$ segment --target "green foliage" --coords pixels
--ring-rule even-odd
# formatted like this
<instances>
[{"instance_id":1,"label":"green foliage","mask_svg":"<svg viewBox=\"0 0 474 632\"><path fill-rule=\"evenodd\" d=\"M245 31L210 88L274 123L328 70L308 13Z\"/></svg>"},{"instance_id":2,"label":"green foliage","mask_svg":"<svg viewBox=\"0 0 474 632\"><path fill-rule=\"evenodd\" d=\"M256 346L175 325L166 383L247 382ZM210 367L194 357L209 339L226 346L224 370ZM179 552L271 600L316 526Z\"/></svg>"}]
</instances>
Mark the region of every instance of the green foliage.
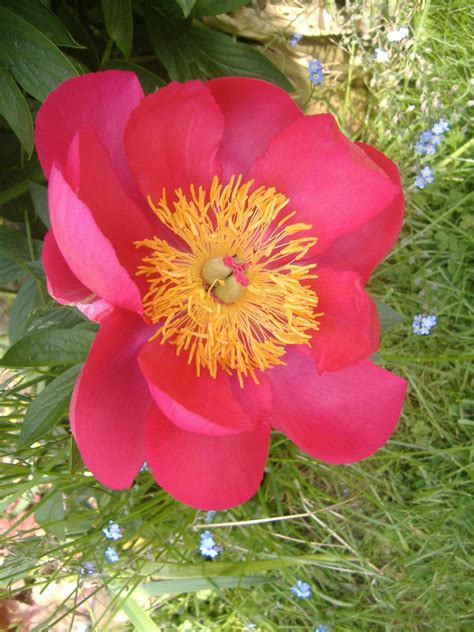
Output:
<instances>
[{"instance_id":1,"label":"green foliage","mask_svg":"<svg viewBox=\"0 0 474 632\"><path fill-rule=\"evenodd\" d=\"M109 35L124 55L125 57L129 57L132 49L133 31L132 0L102 0L102 5L104 13L106 29Z\"/></svg>"},{"instance_id":2,"label":"green foliage","mask_svg":"<svg viewBox=\"0 0 474 632\"><path fill-rule=\"evenodd\" d=\"M53 328L41 330L26 334L11 346L0 360L0 365L4 367L35 367L65 365L69 365L82 362L86 359L89 348L94 338L94 332L83 328L78 327L73 329L65 329Z\"/></svg>"}]
</instances>

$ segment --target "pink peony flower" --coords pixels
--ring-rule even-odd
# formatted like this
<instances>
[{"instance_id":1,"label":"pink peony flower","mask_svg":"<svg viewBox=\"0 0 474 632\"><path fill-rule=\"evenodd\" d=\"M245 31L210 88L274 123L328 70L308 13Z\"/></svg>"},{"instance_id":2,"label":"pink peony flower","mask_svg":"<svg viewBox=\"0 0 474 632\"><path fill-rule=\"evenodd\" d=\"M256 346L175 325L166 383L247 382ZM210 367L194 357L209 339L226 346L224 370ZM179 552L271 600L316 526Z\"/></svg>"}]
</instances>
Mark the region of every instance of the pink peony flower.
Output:
<instances>
[{"instance_id":1,"label":"pink peony flower","mask_svg":"<svg viewBox=\"0 0 474 632\"><path fill-rule=\"evenodd\" d=\"M404 200L397 167L375 148L345 139L331 115L305 116L284 91L268 83L242 77L172 84L145 97L134 74L112 71L70 79L52 93L41 108L36 122L36 143L42 167L49 180L49 204L52 230L46 236L43 257L49 292L61 304L74 305L101 326L74 391L70 414L72 429L85 464L102 484L113 489L129 488L145 460L158 483L176 499L200 510L221 510L243 503L255 493L262 479L272 428L285 434L303 451L327 463L352 463L368 457L385 443L396 427L404 397L406 382L367 360L378 349L379 321L374 304L363 288L371 273L392 247L400 231Z\"/></svg>"}]
</instances>

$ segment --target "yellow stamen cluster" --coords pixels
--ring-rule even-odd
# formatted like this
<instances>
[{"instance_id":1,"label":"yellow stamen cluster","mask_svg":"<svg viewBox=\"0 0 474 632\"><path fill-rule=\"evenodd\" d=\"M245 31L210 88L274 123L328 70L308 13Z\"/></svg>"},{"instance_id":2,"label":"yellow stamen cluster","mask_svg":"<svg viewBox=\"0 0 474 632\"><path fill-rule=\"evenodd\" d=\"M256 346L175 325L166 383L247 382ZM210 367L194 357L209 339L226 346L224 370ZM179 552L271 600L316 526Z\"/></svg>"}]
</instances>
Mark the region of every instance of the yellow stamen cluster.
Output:
<instances>
[{"instance_id":1,"label":"yellow stamen cluster","mask_svg":"<svg viewBox=\"0 0 474 632\"><path fill-rule=\"evenodd\" d=\"M250 375L258 383L255 371L281 364L286 345L308 344L313 332L318 329L316 308L318 301L316 294L301 282L317 276L309 272L316 266L300 262L317 240L313 237L301 237L300 233L311 228L308 224L288 222L296 213L291 212L278 219L289 200L273 188L259 187L251 192L252 181L242 184L241 177L234 178L224 187L215 176L208 196L201 187L197 190L192 186L189 200L179 188L171 209L168 205L165 190L157 207L149 197L147 201L161 222L177 236L176 246L156 237L137 242L135 246L148 248L151 252L144 259L136 274L148 276L149 289L143 299L145 315L159 326L153 337L176 345L177 354L186 352L189 364L194 362L198 376L204 367L215 377L219 367L230 374L236 373L242 386L244 376ZM236 302L220 301L215 292L215 285L238 281L238 276L222 280L225 274L218 275L213 283L209 284L209 270L219 269L219 262L230 258L238 262L245 262L245 288L236 294Z\"/></svg>"}]
</instances>

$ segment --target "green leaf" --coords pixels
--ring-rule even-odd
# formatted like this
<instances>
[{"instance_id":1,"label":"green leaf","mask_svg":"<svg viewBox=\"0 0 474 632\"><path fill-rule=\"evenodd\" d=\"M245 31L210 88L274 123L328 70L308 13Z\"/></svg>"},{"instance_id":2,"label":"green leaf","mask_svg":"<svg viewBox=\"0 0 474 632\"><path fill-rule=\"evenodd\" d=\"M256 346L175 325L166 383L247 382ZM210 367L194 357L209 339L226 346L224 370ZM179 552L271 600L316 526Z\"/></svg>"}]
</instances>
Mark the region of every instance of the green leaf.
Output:
<instances>
[{"instance_id":1,"label":"green leaf","mask_svg":"<svg viewBox=\"0 0 474 632\"><path fill-rule=\"evenodd\" d=\"M184 17L187 18L190 14L192 10L196 3L196 0L176 0L177 3L181 8L183 12Z\"/></svg>"},{"instance_id":2,"label":"green leaf","mask_svg":"<svg viewBox=\"0 0 474 632\"><path fill-rule=\"evenodd\" d=\"M167 82L151 71L141 66L125 60L111 60L106 63L102 64L101 69L107 69L126 70L134 72L137 76L146 95L156 91L159 88L167 85Z\"/></svg>"},{"instance_id":3,"label":"green leaf","mask_svg":"<svg viewBox=\"0 0 474 632\"><path fill-rule=\"evenodd\" d=\"M0 68L0 115L3 115L6 120L19 140L28 156L32 153L34 145L33 123L30 110L26 99L11 75L7 70Z\"/></svg>"},{"instance_id":4,"label":"green leaf","mask_svg":"<svg viewBox=\"0 0 474 632\"><path fill-rule=\"evenodd\" d=\"M60 306L55 303L51 303L45 306L41 305L34 309L28 316L25 333L32 333L36 331L43 331L50 328L67 329L81 325L81 328L87 327L90 331L95 331L97 326L84 318L79 311L73 308Z\"/></svg>"},{"instance_id":5,"label":"green leaf","mask_svg":"<svg viewBox=\"0 0 474 632\"><path fill-rule=\"evenodd\" d=\"M220 590L226 588L249 588L258 585L268 583L273 580L267 577L255 576L235 576L215 577L211 579L206 578L202 578L166 580L144 583L142 587L148 595L153 596L169 594L177 594L195 592L202 590Z\"/></svg>"},{"instance_id":6,"label":"green leaf","mask_svg":"<svg viewBox=\"0 0 474 632\"><path fill-rule=\"evenodd\" d=\"M116 597L120 605L120 607L138 632L160 632L161 628L157 626L145 610L139 604L133 595L146 595L140 587L134 589L124 596L122 595L128 588L121 588L117 583L109 586L110 590Z\"/></svg>"},{"instance_id":7,"label":"green leaf","mask_svg":"<svg viewBox=\"0 0 474 632\"><path fill-rule=\"evenodd\" d=\"M197 0L192 13L193 17L212 16L229 12L248 4L249 4L250 0Z\"/></svg>"},{"instance_id":8,"label":"green leaf","mask_svg":"<svg viewBox=\"0 0 474 632\"><path fill-rule=\"evenodd\" d=\"M27 334L9 348L0 361L0 365L6 367L36 367L60 365L70 365L85 361L91 344L96 333L77 327L73 329L48 329Z\"/></svg>"},{"instance_id":9,"label":"green leaf","mask_svg":"<svg viewBox=\"0 0 474 632\"><path fill-rule=\"evenodd\" d=\"M36 99L43 101L54 88L67 79L77 75L73 66L62 52L44 35L35 27L5 7L0 6L0 64L7 68L23 88Z\"/></svg>"},{"instance_id":10,"label":"green leaf","mask_svg":"<svg viewBox=\"0 0 474 632\"><path fill-rule=\"evenodd\" d=\"M292 90L292 86L284 74L279 71L276 66L257 50L246 44L235 42L227 35L215 32L198 23L193 24L168 12L160 12L153 8L145 7L145 16L151 44L159 58L173 80L186 81L194 78L207 79L225 76L238 76L258 78L271 82L287 90Z\"/></svg>"},{"instance_id":11,"label":"green leaf","mask_svg":"<svg viewBox=\"0 0 474 632\"><path fill-rule=\"evenodd\" d=\"M47 187L44 186L32 181L31 180L28 184L30 194L36 214L39 216L43 223L48 228L50 228Z\"/></svg>"},{"instance_id":12,"label":"green leaf","mask_svg":"<svg viewBox=\"0 0 474 632\"><path fill-rule=\"evenodd\" d=\"M380 320L382 333L383 333L395 327L401 323L405 318L388 305L375 298L373 298L377 308Z\"/></svg>"},{"instance_id":13,"label":"green leaf","mask_svg":"<svg viewBox=\"0 0 474 632\"><path fill-rule=\"evenodd\" d=\"M34 308L39 304L40 298L38 283L34 277L29 276L22 285L13 303L8 328L8 333L11 344L17 342L22 336L26 334L28 325L28 320Z\"/></svg>"},{"instance_id":14,"label":"green leaf","mask_svg":"<svg viewBox=\"0 0 474 632\"><path fill-rule=\"evenodd\" d=\"M63 539L65 536L65 528L63 519L65 514L63 502L63 495L59 492L55 492L44 497L40 502L34 514L36 522L46 530L56 535L59 539Z\"/></svg>"},{"instance_id":15,"label":"green leaf","mask_svg":"<svg viewBox=\"0 0 474 632\"><path fill-rule=\"evenodd\" d=\"M12 282L24 276L28 271L27 263L31 262L31 257L26 237L17 231L11 229L4 226L0 226L0 284L4 284Z\"/></svg>"},{"instance_id":16,"label":"green leaf","mask_svg":"<svg viewBox=\"0 0 474 632\"><path fill-rule=\"evenodd\" d=\"M69 33L57 16L48 9L38 0L0 0L0 4L9 9L29 23L33 25L57 46L78 48L81 46L74 41Z\"/></svg>"},{"instance_id":17,"label":"green leaf","mask_svg":"<svg viewBox=\"0 0 474 632\"><path fill-rule=\"evenodd\" d=\"M26 412L21 428L19 443L20 447L25 447L30 445L44 436L62 419L66 416L68 411L72 392L83 364L77 364L55 378L45 386L45 387L30 404Z\"/></svg>"},{"instance_id":18,"label":"green leaf","mask_svg":"<svg viewBox=\"0 0 474 632\"><path fill-rule=\"evenodd\" d=\"M129 57L131 53L133 37L133 25L132 4L131 0L101 0L102 4L107 32L112 40L114 41L125 57Z\"/></svg>"},{"instance_id":19,"label":"green leaf","mask_svg":"<svg viewBox=\"0 0 474 632\"><path fill-rule=\"evenodd\" d=\"M77 445L72 435L70 441L69 466L69 470L70 474L74 474L80 471L84 468L83 462Z\"/></svg>"}]
</instances>

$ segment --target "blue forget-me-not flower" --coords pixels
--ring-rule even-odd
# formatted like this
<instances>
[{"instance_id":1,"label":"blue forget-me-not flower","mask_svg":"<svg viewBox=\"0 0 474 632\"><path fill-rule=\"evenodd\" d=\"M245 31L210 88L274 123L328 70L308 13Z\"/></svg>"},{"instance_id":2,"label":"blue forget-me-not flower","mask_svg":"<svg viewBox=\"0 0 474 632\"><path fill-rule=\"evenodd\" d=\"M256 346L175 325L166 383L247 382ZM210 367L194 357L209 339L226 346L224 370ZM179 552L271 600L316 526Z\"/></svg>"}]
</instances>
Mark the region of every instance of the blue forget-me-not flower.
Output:
<instances>
[{"instance_id":1,"label":"blue forget-me-not flower","mask_svg":"<svg viewBox=\"0 0 474 632\"><path fill-rule=\"evenodd\" d=\"M206 531L201 534L200 539L199 550L201 555L205 558L209 560L213 560L217 558L221 551L221 547L217 546L214 540L213 536L210 531Z\"/></svg>"},{"instance_id":2,"label":"blue forget-me-not flower","mask_svg":"<svg viewBox=\"0 0 474 632\"><path fill-rule=\"evenodd\" d=\"M291 47L294 48L297 46L301 39L304 36L298 33L294 33L289 42Z\"/></svg>"},{"instance_id":3,"label":"blue forget-me-not flower","mask_svg":"<svg viewBox=\"0 0 474 632\"><path fill-rule=\"evenodd\" d=\"M117 541L122 538L122 534L121 527L116 523L110 520L107 527L103 527L102 531L105 537L109 540L113 541Z\"/></svg>"},{"instance_id":4,"label":"blue forget-me-not flower","mask_svg":"<svg viewBox=\"0 0 474 632\"><path fill-rule=\"evenodd\" d=\"M301 581L302 580L297 580L296 584L289 589L297 598L302 599L306 599L310 598L311 594L311 586L305 582Z\"/></svg>"},{"instance_id":5,"label":"blue forget-me-not flower","mask_svg":"<svg viewBox=\"0 0 474 632\"><path fill-rule=\"evenodd\" d=\"M82 565L79 572L81 576L91 576L95 574L96 570L95 565L91 562L86 562L82 564Z\"/></svg>"},{"instance_id":6,"label":"blue forget-me-not flower","mask_svg":"<svg viewBox=\"0 0 474 632\"><path fill-rule=\"evenodd\" d=\"M104 555L106 561L113 564L118 562L119 560L119 556L113 547L110 546L105 550Z\"/></svg>"},{"instance_id":7,"label":"blue forget-me-not flower","mask_svg":"<svg viewBox=\"0 0 474 632\"><path fill-rule=\"evenodd\" d=\"M309 78L312 85L315 86L320 85L324 81L324 77L322 65L319 60L311 60L308 65Z\"/></svg>"},{"instance_id":8,"label":"blue forget-me-not flower","mask_svg":"<svg viewBox=\"0 0 474 632\"><path fill-rule=\"evenodd\" d=\"M429 335L432 329L436 326L437 322L436 316L432 315L425 315L419 314L414 317L412 325L412 329L414 334L419 335Z\"/></svg>"}]
</instances>

